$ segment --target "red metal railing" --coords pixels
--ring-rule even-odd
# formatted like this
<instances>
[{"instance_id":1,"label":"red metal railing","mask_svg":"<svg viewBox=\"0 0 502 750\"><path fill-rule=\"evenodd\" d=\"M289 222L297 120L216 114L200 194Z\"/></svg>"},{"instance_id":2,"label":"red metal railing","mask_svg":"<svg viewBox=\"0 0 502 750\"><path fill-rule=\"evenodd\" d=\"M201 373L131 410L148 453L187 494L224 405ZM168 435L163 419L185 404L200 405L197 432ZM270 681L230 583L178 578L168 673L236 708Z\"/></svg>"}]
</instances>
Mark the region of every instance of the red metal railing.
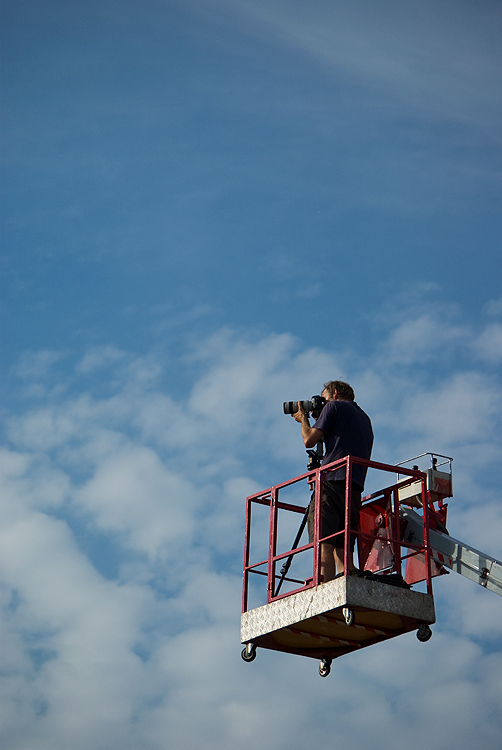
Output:
<instances>
[{"instance_id":1,"label":"red metal railing","mask_svg":"<svg viewBox=\"0 0 502 750\"><path fill-rule=\"evenodd\" d=\"M338 535L344 535L344 568L347 572L350 567L350 535L357 537L359 561L368 564L368 551L378 543L391 551L391 562L377 571L383 573L400 572L404 561L415 556L424 556L427 593L432 593L432 583L429 538L429 510L435 510L427 494L426 474L422 471L389 465L349 456L308 472L246 498L246 515L242 607L243 612L248 610L249 580L250 573L267 577L266 604L320 584L320 546L322 542L331 542ZM278 512L283 511L305 515L307 507L280 501L280 494L284 489L305 480L314 487L315 505L313 542L277 553ZM356 532L350 529L352 470L354 464L382 472L404 475L404 479L362 498L361 518L382 516L385 528L376 530L360 529ZM345 504L345 527L343 531L329 537L320 538L321 501L323 477L326 473L344 467L346 471ZM417 481L421 481L424 539L416 543L403 542L401 536L399 489ZM250 563L251 522L252 508L256 505L268 506L270 510L268 540L268 558ZM277 572L277 565L281 562L291 561L308 550L313 550L312 576L302 581ZM282 594L278 592L283 581L299 585Z\"/></svg>"}]
</instances>

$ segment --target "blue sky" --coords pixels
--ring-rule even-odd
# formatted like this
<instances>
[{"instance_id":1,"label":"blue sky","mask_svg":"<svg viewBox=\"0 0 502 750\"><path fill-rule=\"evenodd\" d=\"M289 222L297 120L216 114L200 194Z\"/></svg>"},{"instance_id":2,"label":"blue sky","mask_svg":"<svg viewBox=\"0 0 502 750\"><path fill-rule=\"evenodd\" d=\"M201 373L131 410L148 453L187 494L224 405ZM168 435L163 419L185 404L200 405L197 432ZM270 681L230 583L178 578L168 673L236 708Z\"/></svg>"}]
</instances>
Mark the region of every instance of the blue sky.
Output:
<instances>
[{"instance_id":1,"label":"blue sky","mask_svg":"<svg viewBox=\"0 0 502 750\"><path fill-rule=\"evenodd\" d=\"M429 450L454 456L454 496L449 511L450 533L502 559L500 502L502 314L500 196L501 150L501 8L498 2L216 0L7 2L2 8L2 245L3 514L0 550L3 643L7 645L2 669L3 747L13 750L180 748L298 748L339 738L350 748L420 747L424 722L431 728L431 747L499 749L502 740L500 598L453 574L437 581L434 638L422 645L411 635L340 660L327 680L319 680L315 661L263 652L251 666L239 658L240 583L245 495L302 472L306 460L296 425L282 415L281 401L312 396L330 378L348 379L375 426L375 459L392 463Z\"/></svg>"}]
</instances>

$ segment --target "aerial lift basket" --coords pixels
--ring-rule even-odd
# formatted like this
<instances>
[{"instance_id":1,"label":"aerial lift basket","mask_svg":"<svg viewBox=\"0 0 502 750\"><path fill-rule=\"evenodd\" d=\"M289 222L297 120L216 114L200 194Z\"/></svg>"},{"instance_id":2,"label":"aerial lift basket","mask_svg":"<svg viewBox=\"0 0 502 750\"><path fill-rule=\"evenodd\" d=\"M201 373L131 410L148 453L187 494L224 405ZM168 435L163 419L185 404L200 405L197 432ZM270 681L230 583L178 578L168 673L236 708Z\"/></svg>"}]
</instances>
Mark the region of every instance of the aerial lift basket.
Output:
<instances>
[{"instance_id":1,"label":"aerial lift basket","mask_svg":"<svg viewBox=\"0 0 502 750\"><path fill-rule=\"evenodd\" d=\"M435 513L428 474L415 468L398 467L348 456L331 464L314 469L293 479L246 498L245 547L241 628L242 656L245 661L253 661L258 647L320 659L320 675L327 676L332 660L342 655L414 630L421 641L427 641L432 634L430 626L435 620L429 535L429 519ZM323 583L320 571L320 544L334 540L320 537L320 503L324 473L345 467L346 483L344 548L344 574ZM361 527L357 533L349 529L352 467L356 464L364 465L373 473L379 471L385 488L363 498L361 512ZM314 539L312 543L301 539L307 511L306 506L283 501L284 496L299 488L293 486L306 481L312 487L316 501ZM401 504L407 502L413 496L413 506L422 524L422 537L404 542ZM268 529L262 522L261 535L268 534L268 553L251 560L255 530L252 517L259 507L268 514ZM284 549L278 541L279 518L295 513L302 523L292 548ZM420 560L424 591L412 591L404 573L409 561L415 558ZM350 574L350 534L356 534L359 568L358 574ZM248 599L258 597L258 606L249 607ZM388 485L390 474L400 475Z\"/></svg>"}]
</instances>

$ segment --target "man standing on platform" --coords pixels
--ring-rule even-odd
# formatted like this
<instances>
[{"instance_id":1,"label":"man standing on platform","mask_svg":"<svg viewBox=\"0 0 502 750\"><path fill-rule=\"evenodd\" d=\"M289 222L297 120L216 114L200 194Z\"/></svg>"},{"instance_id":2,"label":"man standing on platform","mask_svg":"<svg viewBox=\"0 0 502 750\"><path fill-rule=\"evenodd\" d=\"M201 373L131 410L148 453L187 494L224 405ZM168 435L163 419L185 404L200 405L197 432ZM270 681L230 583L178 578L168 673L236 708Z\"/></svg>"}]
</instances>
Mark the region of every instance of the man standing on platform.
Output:
<instances>
[{"instance_id":1,"label":"man standing on platform","mask_svg":"<svg viewBox=\"0 0 502 750\"><path fill-rule=\"evenodd\" d=\"M301 425L302 437L306 448L313 448L320 440L325 443L325 454L322 464L326 465L349 455L366 459L370 459L373 442L373 432L370 419L354 400L354 391L350 385L340 380L326 382L322 395L326 402L318 419L312 427L300 401L296 413L292 415ZM321 538L345 531L345 484L346 466L326 473L323 480ZM321 543L321 574L325 582L344 572L344 534L340 534L330 542ZM367 468L353 463L352 470L351 518L351 530L358 531L362 492L363 491ZM313 542L315 503L313 498L310 504L308 518L309 542ZM349 566L351 571L355 572L353 557L355 538L351 533Z\"/></svg>"}]
</instances>

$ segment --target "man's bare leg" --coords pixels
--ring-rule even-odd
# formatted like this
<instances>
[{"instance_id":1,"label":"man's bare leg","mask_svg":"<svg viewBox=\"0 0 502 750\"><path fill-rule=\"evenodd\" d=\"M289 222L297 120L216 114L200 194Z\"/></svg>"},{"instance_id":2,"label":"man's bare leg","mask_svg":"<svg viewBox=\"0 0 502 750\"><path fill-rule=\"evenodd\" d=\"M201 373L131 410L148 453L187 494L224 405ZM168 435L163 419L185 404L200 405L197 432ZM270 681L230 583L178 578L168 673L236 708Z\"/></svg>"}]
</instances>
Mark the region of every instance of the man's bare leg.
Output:
<instances>
[{"instance_id":1,"label":"man's bare leg","mask_svg":"<svg viewBox=\"0 0 502 750\"><path fill-rule=\"evenodd\" d=\"M321 574L323 582L331 580L335 577L335 573L339 574L344 572L343 550L335 548L334 546L327 543L321 543L320 558ZM352 555L349 556L349 571L355 570L353 563Z\"/></svg>"},{"instance_id":2,"label":"man's bare leg","mask_svg":"<svg viewBox=\"0 0 502 750\"><path fill-rule=\"evenodd\" d=\"M333 547L334 565L337 573L344 573L344 562L343 558L344 554L343 549L338 549ZM353 556L351 553L349 556L349 571L355 570L355 567L353 563Z\"/></svg>"},{"instance_id":3,"label":"man's bare leg","mask_svg":"<svg viewBox=\"0 0 502 750\"><path fill-rule=\"evenodd\" d=\"M321 574L323 582L326 582L333 579L335 575L335 554L333 545L326 543L322 543L320 546L320 562Z\"/></svg>"}]
</instances>

